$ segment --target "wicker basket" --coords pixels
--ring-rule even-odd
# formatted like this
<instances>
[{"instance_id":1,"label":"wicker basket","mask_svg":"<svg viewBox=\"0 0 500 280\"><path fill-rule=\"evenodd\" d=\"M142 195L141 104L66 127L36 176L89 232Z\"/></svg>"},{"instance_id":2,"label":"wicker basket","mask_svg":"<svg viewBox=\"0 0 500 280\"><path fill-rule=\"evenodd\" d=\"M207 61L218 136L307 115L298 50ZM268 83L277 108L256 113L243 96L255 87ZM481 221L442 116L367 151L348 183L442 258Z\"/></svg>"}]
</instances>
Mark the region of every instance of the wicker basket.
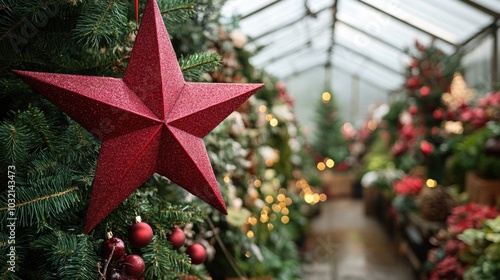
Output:
<instances>
[{"instance_id":1,"label":"wicker basket","mask_svg":"<svg viewBox=\"0 0 500 280\"><path fill-rule=\"evenodd\" d=\"M466 177L466 191L470 196L471 200L477 203L485 205L496 206L500 206L500 179L496 179L492 180L484 179L480 177L474 172L467 172Z\"/></svg>"},{"instance_id":2,"label":"wicker basket","mask_svg":"<svg viewBox=\"0 0 500 280\"><path fill-rule=\"evenodd\" d=\"M353 186L355 179L355 174L352 172L335 172L330 170L326 170L321 173L322 188L329 198L346 197L351 197L353 193Z\"/></svg>"}]
</instances>

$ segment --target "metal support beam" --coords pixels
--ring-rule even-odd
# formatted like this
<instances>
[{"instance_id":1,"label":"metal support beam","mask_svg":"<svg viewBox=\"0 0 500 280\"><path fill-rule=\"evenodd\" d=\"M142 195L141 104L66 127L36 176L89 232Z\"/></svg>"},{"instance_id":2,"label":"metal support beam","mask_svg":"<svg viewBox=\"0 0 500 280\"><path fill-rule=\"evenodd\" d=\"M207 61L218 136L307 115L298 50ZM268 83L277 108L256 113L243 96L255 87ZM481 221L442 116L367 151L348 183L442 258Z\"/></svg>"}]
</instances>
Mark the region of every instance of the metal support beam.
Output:
<instances>
[{"instance_id":1,"label":"metal support beam","mask_svg":"<svg viewBox=\"0 0 500 280\"><path fill-rule=\"evenodd\" d=\"M369 33L354 26L346 22L339 19L337 21L342 24L348 27L349 28L354 30L360 33L385 45L389 47L402 53L406 53L404 49L399 48L399 47L388 42L384 40L379 37Z\"/></svg>"},{"instance_id":2,"label":"metal support beam","mask_svg":"<svg viewBox=\"0 0 500 280\"><path fill-rule=\"evenodd\" d=\"M403 76L405 76L405 74L387 65L382 63L355 50L349 47L342 44L336 43L334 44L360 57L389 71L397 74Z\"/></svg>"},{"instance_id":3,"label":"metal support beam","mask_svg":"<svg viewBox=\"0 0 500 280\"><path fill-rule=\"evenodd\" d=\"M488 8L473 1L469 0L459 0L462 2L483 12L489 15L494 17L496 19L500 18L500 14Z\"/></svg>"},{"instance_id":4,"label":"metal support beam","mask_svg":"<svg viewBox=\"0 0 500 280\"><path fill-rule=\"evenodd\" d=\"M252 16L274 5L280 2L282 2L282 0L276 0L258 9L240 17L240 20L242 20Z\"/></svg>"},{"instance_id":5,"label":"metal support beam","mask_svg":"<svg viewBox=\"0 0 500 280\"><path fill-rule=\"evenodd\" d=\"M330 67L332 63L333 54L333 50L335 43L335 27L337 22L337 18L338 4L340 0L334 0L334 3L332 7L333 8L332 13L332 17L331 36L331 41L330 46L328 50L327 57L327 63L325 67ZM331 78L333 81L333 71L332 74Z\"/></svg>"},{"instance_id":6,"label":"metal support beam","mask_svg":"<svg viewBox=\"0 0 500 280\"><path fill-rule=\"evenodd\" d=\"M480 41L484 38L490 35L491 33L496 32L497 27L496 20L495 22L489 25L488 25L471 36L460 44L459 49L458 47L457 52L461 52L463 53L468 52L464 49L469 43L475 40L479 40Z\"/></svg>"},{"instance_id":7,"label":"metal support beam","mask_svg":"<svg viewBox=\"0 0 500 280\"><path fill-rule=\"evenodd\" d=\"M499 45L498 44L498 34L497 30L498 26L493 30L492 34L493 38L492 51L492 89L497 89L498 85L498 78L499 80L498 73L499 75L498 68L499 62L498 49Z\"/></svg>"},{"instance_id":8,"label":"metal support beam","mask_svg":"<svg viewBox=\"0 0 500 280\"><path fill-rule=\"evenodd\" d=\"M412 24L409 22L401 18L395 16L370 4L365 2L362 0L356 0L360 3L361 3L366 6L381 13L390 17L411 27L420 31L430 36L440 40L453 46L457 47L458 46L454 43L437 35L432 33L417 26Z\"/></svg>"},{"instance_id":9,"label":"metal support beam","mask_svg":"<svg viewBox=\"0 0 500 280\"><path fill-rule=\"evenodd\" d=\"M351 113L351 121L355 122L355 118L358 114L359 104L359 86L360 80L359 76L355 75L352 75L351 80Z\"/></svg>"},{"instance_id":10,"label":"metal support beam","mask_svg":"<svg viewBox=\"0 0 500 280\"><path fill-rule=\"evenodd\" d=\"M301 21L311 15L306 12L304 15L297 19L291 20L279 26L265 32L254 37L249 40L250 42L255 41L259 39L269 35L273 33L277 32L285 28L292 26L297 23ZM320 13L330 9L332 7L327 7L317 12L316 15Z\"/></svg>"}]
</instances>

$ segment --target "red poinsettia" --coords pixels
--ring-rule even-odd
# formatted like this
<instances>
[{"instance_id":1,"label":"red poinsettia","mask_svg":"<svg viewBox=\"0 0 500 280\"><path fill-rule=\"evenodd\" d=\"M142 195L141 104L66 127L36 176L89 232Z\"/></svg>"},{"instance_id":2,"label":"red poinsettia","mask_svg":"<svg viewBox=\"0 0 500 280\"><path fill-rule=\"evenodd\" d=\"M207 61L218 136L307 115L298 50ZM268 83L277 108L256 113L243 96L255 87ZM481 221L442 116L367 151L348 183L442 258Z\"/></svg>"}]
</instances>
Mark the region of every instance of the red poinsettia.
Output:
<instances>
[{"instance_id":1,"label":"red poinsettia","mask_svg":"<svg viewBox=\"0 0 500 280\"><path fill-rule=\"evenodd\" d=\"M406 196L417 195L420 191L423 185L423 180L420 178L414 177L407 175L406 175L400 180L395 182L394 185L394 189L396 193L402 195Z\"/></svg>"},{"instance_id":2,"label":"red poinsettia","mask_svg":"<svg viewBox=\"0 0 500 280\"><path fill-rule=\"evenodd\" d=\"M492 219L498 216L499 214L495 207L482 205L477 204L471 201L470 203L453 208L451 215L447 218L448 231L453 234L457 234L462 233L465 229L472 228L481 228L483 220Z\"/></svg>"}]
</instances>

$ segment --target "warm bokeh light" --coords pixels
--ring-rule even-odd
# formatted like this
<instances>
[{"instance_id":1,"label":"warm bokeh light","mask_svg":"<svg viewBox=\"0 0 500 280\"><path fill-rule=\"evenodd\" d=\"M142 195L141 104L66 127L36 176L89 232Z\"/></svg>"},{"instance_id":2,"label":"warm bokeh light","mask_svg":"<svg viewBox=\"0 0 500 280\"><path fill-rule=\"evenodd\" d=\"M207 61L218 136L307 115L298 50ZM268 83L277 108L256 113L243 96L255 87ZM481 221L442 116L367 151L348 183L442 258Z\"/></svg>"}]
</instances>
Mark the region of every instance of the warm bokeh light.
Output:
<instances>
[{"instance_id":1,"label":"warm bokeh light","mask_svg":"<svg viewBox=\"0 0 500 280\"><path fill-rule=\"evenodd\" d=\"M252 225L256 225L257 223L257 218L253 217L249 217L247 220L248 223Z\"/></svg>"},{"instance_id":2,"label":"warm bokeh light","mask_svg":"<svg viewBox=\"0 0 500 280\"><path fill-rule=\"evenodd\" d=\"M437 181L432 179L428 179L426 182L426 184L429 188L433 188L437 186Z\"/></svg>"},{"instance_id":3,"label":"warm bokeh light","mask_svg":"<svg viewBox=\"0 0 500 280\"><path fill-rule=\"evenodd\" d=\"M251 230L250 229L247 233L247 237L252 238L254 237L254 232Z\"/></svg>"},{"instance_id":4,"label":"warm bokeh light","mask_svg":"<svg viewBox=\"0 0 500 280\"><path fill-rule=\"evenodd\" d=\"M274 204L272 207L273 211L277 212L277 213L281 211L281 206L277 204Z\"/></svg>"},{"instance_id":5,"label":"warm bokeh light","mask_svg":"<svg viewBox=\"0 0 500 280\"><path fill-rule=\"evenodd\" d=\"M322 193L319 197L321 202L325 202L327 199L327 195Z\"/></svg>"},{"instance_id":6,"label":"warm bokeh light","mask_svg":"<svg viewBox=\"0 0 500 280\"><path fill-rule=\"evenodd\" d=\"M286 200L284 201L287 206L291 205L292 203L292 199L288 197L284 199Z\"/></svg>"},{"instance_id":7,"label":"warm bokeh light","mask_svg":"<svg viewBox=\"0 0 500 280\"><path fill-rule=\"evenodd\" d=\"M230 178L227 176L225 176L223 180L224 180L225 183L229 183L230 182Z\"/></svg>"},{"instance_id":8,"label":"warm bokeh light","mask_svg":"<svg viewBox=\"0 0 500 280\"><path fill-rule=\"evenodd\" d=\"M272 230L274 228L273 224L270 223L268 224L267 225L268 230Z\"/></svg>"},{"instance_id":9,"label":"warm bokeh light","mask_svg":"<svg viewBox=\"0 0 500 280\"><path fill-rule=\"evenodd\" d=\"M332 159L327 159L325 162L326 166L329 168L333 168L335 163L334 162Z\"/></svg>"},{"instance_id":10,"label":"warm bokeh light","mask_svg":"<svg viewBox=\"0 0 500 280\"><path fill-rule=\"evenodd\" d=\"M258 188L259 187L263 184L262 183L261 181L257 179L257 180L254 181L254 186Z\"/></svg>"},{"instance_id":11,"label":"warm bokeh light","mask_svg":"<svg viewBox=\"0 0 500 280\"><path fill-rule=\"evenodd\" d=\"M308 193L309 194L305 194L304 196L304 200L308 203L312 203L313 201L313 195Z\"/></svg>"},{"instance_id":12,"label":"warm bokeh light","mask_svg":"<svg viewBox=\"0 0 500 280\"><path fill-rule=\"evenodd\" d=\"M270 121L274 118L272 114L267 114L266 116L266 120L269 121Z\"/></svg>"},{"instance_id":13,"label":"warm bokeh light","mask_svg":"<svg viewBox=\"0 0 500 280\"><path fill-rule=\"evenodd\" d=\"M375 121L371 120L367 123L368 130L369 128L372 132L373 131L377 128L377 123Z\"/></svg>"},{"instance_id":14,"label":"warm bokeh light","mask_svg":"<svg viewBox=\"0 0 500 280\"><path fill-rule=\"evenodd\" d=\"M270 204L273 203L274 199L272 196L268 195L268 197L267 195L265 199L266 201L266 202Z\"/></svg>"},{"instance_id":15,"label":"warm bokeh light","mask_svg":"<svg viewBox=\"0 0 500 280\"><path fill-rule=\"evenodd\" d=\"M323 162L319 162L317 165L317 169L321 171L325 170L326 166Z\"/></svg>"},{"instance_id":16,"label":"warm bokeh light","mask_svg":"<svg viewBox=\"0 0 500 280\"><path fill-rule=\"evenodd\" d=\"M273 127L276 127L278 124L278 120L276 118L272 118L270 121L270 125Z\"/></svg>"},{"instance_id":17,"label":"warm bokeh light","mask_svg":"<svg viewBox=\"0 0 500 280\"><path fill-rule=\"evenodd\" d=\"M245 255L247 258L251 257L251 255L252 255L250 251L247 251L246 250Z\"/></svg>"},{"instance_id":18,"label":"warm bokeh light","mask_svg":"<svg viewBox=\"0 0 500 280\"><path fill-rule=\"evenodd\" d=\"M277 199L277 200L281 202L285 201L286 198L284 194L278 194Z\"/></svg>"},{"instance_id":19,"label":"warm bokeh light","mask_svg":"<svg viewBox=\"0 0 500 280\"><path fill-rule=\"evenodd\" d=\"M289 221L289 217L287 216L283 216L281 219L281 221L283 224L287 224Z\"/></svg>"},{"instance_id":20,"label":"warm bokeh light","mask_svg":"<svg viewBox=\"0 0 500 280\"><path fill-rule=\"evenodd\" d=\"M287 208L283 208L281 211L282 214L284 215L288 215L289 213L289 209Z\"/></svg>"},{"instance_id":21,"label":"warm bokeh light","mask_svg":"<svg viewBox=\"0 0 500 280\"><path fill-rule=\"evenodd\" d=\"M324 103L328 103L331 99L331 94L328 92L323 92L322 96L322 100Z\"/></svg>"},{"instance_id":22,"label":"warm bokeh light","mask_svg":"<svg viewBox=\"0 0 500 280\"><path fill-rule=\"evenodd\" d=\"M260 221L261 223L265 223L268 222L269 218L267 215L261 215L260 217Z\"/></svg>"},{"instance_id":23,"label":"warm bokeh light","mask_svg":"<svg viewBox=\"0 0 500 280\"><path fill-rule=\"evenodd\" d=\"M265 113L267 110L267 109L266 105L261 105L259 106L259 110L261 113Z\"/></svg>"}]
</instances>

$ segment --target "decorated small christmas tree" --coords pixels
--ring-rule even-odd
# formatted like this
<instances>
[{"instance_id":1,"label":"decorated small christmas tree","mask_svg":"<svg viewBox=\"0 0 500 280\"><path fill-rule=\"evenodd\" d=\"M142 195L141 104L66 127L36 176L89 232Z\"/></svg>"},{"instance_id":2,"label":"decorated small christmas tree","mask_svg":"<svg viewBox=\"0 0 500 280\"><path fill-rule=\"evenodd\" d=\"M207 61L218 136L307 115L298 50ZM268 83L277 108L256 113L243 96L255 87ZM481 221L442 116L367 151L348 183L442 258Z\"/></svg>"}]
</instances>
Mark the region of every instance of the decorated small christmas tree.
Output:
<instances>
[{"instance_id":1,"label":"decorated small christmas tree","mask_svg":"<svg viewBox=\"0 0 500 280\"><path fill-rule=\"evenodd\" d=\"M331 159L336 163L340 163L348 156L347 143L341 131L343 124L335 97L335 95L326 90L322 95L320 100L316 106L316 116L315 121L316 125L313 138L312 147L318 162Z\"/></svg>"}]
</instances>

